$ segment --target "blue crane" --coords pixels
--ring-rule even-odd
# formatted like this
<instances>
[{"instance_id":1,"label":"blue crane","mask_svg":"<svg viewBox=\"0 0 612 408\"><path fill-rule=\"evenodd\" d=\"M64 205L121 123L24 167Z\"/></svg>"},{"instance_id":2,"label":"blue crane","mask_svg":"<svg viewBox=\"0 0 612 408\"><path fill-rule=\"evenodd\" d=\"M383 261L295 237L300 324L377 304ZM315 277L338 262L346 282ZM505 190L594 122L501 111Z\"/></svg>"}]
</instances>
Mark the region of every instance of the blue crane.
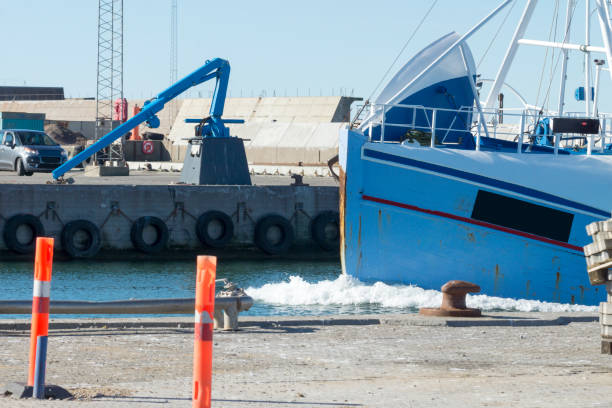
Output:
<instances>
[{"instance_id":1,"label":"blue crane","mask_svg":"<svg viewBox=\"0 0 612 408\"><path fill-rule=\"evenodd\" d=\"M155 97L147 101L140 112L101 138L95 143L81 152L53 171L52 175L55 180L61 181L64 174L97 152L106 147L119 138L144 122L151 128L159 127L160 122L156 114L162 110L167 103L188 89L211 79L217 79L208 118L203 120L199 136L210 138L230 138L229 130L224 123L234 123L235 121L220 119L223 113L230 73L230 63L226 60L217 58L207 61L204 65L160 93Z\"/></svg>"}]
</instances>

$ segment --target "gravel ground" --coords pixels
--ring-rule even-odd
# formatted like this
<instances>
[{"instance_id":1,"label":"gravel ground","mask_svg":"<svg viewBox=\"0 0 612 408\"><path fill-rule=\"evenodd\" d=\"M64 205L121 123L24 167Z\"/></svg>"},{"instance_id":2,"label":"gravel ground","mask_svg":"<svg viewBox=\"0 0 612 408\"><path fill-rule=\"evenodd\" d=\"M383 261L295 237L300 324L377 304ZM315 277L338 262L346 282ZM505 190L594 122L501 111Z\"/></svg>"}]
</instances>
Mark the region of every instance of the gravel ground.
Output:
<instances>
[{"instance_id":1,"label":"gravel ground","mask_svg":"<svg viewBox=\"0 0 612 408\"><path fill-rule=\"evenodd\" d=\"M454 319L423 317L416 315L339 316L333 318L241 318L241 330L237 332L214 332L213 406L222 407L566 407L612 406L612 356L600 354L600 328L594 314L548 314L495 313L481 319ZM165 318L161 319L56 320L50 332L46 383L58 384L72 391L77 398L70 402L19 400L12 397L0 397L0 407L60 406L125 407L190 406L193 335L190 319ZM2 320L0 324L0 382L24 381L26 377L29 338L25 322Z\"/></svg>"}]
</instances>

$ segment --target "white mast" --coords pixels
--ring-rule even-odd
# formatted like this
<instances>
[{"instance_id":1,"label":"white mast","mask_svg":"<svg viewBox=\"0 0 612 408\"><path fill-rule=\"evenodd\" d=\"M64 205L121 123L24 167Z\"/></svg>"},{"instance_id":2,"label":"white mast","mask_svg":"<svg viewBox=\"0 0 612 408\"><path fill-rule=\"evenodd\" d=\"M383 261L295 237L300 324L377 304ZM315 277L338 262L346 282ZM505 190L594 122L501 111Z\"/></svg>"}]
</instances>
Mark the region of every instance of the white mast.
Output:
<instances>
[{"instance_id":1,"label":"white mast","mask_svg":"<svg viewBox=\"0 0 612 408\"><path fill-rule=\"evenodd\" d=\"M591 115L591 102L590 69L590 52L585 48L584 60L585 68L585 115L590 118ZM585 47L588 47L590 44L590 0L585 0L586 5L586 9L585 34Z\"/></svg>"},{"instance_id":2,"label":"white mast","mask_svg":"<svg viewBox=\"0 0 612 408\"><path fill-rule=\"evenodd\" d=\"M567 76L567 65L569 54L567 49L563 49L563 55L561 75L561 80L559 96L558 113L559 116L562 116L564 110L565 88ZM567 4L566 13L566 17L564 37L562 42L567 44L570 40L570 21L571 23L570 15L574 4L574 0L568 0Z\"/></svg>"},{"instance_id":3,"label":"white mast","mask_svg":"<svg viewBox=\"0 0 612 408\"><path fill-rule=\"evenodd\" d=\"M494 82L485 103L485 109L491 109L498 97L501 87L504 82L509 70L517 51L519 45L518 40L523 37L523 36L531 18L535 7L537 3L537 0L528 0L518 25L503 60Z\"/></svg>"},{"instance_id":4,"label":"white mast","mask_svg":"<svg viewBox=\"0 0 612 408\"><path fill-rule=\"evenodd\" d=\"M596 59L595 58L594 62L596 66L595 82L594 87L595 89L593 103L593 115L594 117L598 117L598 110L599 88L600 74L603 64L605 63L604 60Z\"/></svg>"},{"instance_id":5,"label":"white mast","mask_svg":"<svg viewBox=\"0 0 612 408\"><path fill-rule=\"evenodd\" d=\"M598 15L599 23L605 50L606 57L608 66L608 70L612 79L612 70L610 70L612 59L612 34L610 24L610 16L608 8L605 0L596 0Z\"/></svg>"}]
</instances>

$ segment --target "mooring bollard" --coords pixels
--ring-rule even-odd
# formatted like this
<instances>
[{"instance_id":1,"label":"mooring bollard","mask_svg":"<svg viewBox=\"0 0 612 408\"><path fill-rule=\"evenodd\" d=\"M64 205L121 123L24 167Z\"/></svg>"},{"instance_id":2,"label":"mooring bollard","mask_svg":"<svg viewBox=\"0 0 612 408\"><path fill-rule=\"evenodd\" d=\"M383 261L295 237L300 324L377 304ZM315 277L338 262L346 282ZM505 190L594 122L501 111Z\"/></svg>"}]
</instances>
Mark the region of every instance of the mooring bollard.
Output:
<instances>
[{"instance_id":1,"label":"mooring bollard","mask_svg":"<svg viewBox=\"0 0 612 408\"><path fill-rule=\"evenodd\" d=\"M216 294L216 300L214 318L214 328L219 329L221 328L226 331L233 331L238 330L238 313L244 310L249 310L253 303L252 299L246 295L245 291L225 279L221 279L225 284L222 290Z\"/></svg>"},{"instance_id":2,"label":"mooring bollard","mask_svg":"<svg viewBox=\"0 0 612 408\"><path fill-rule=\"evenodd\" d=\"M193 382L193 408L209 408L211 404L212 356L213 317L214 313L215 291L216 265L217 259L213 256L197 256L197 265L196 294L195 308Z\"/></svg>"},{"instance_id":3,"label":"mooring bollard","mask_svg":"<svg viewBox=\"0 0 612 408\"><path fill-rule=\"evenodd\" d=\"M44 399L44 383L49 316L50 287L51 283L53 256L54 238L37 237L36 242L36 246L32 311L32 316L30 346L28 385L34 387L33 392L34 397Z\"/></svg>"},{"instance_id":4,"label":"mooring bollard","mask_svg":"<svg viewBox=\"0 0 612 408\"><path fill-rule=\"evenodd\" d=\"M221 309L215 309L214 318L214 329L221 329L225 331L233 331L238 330L238 310L236 305L231 305Z\"/></svg>"},{"instance_id":5,"label":"mooring bollard","mask_svg":"<svg viewBox=\"0 0 612 408\"><path fill-rule=\"evenodd\" d=\"M482 313L480 309L466 307L466 297L467 293L476 293L480 292L480 287L473 283L464 281L454 280L446 283L440 288L443 294L442 303L440 308L420 308L419 313L423 315L432 316L468 317L480 317Z\"/></svg>"}]
</instances>

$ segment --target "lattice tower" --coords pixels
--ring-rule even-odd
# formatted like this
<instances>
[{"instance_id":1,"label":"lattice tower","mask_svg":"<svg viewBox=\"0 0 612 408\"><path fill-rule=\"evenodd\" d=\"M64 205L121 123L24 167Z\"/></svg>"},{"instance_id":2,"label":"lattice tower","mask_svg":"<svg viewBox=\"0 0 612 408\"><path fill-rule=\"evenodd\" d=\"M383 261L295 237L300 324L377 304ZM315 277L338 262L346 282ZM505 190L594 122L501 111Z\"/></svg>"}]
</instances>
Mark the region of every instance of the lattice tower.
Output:
<instances>
[{"instance_id":1,"label":"lattice tower","mask_svg":"<svg viewBox=\"0 0 612 408\"><path fill-rule=\"evenodd\" d=\"M113 122L114 101L123 98L123 0L99 0L98 29L97 81L96 104L96 116L95 137L96 141L117 126L118 122ZM98 161L124 162L123 148L124 136L96 155Z\"/></svg>"}]
</instances>

